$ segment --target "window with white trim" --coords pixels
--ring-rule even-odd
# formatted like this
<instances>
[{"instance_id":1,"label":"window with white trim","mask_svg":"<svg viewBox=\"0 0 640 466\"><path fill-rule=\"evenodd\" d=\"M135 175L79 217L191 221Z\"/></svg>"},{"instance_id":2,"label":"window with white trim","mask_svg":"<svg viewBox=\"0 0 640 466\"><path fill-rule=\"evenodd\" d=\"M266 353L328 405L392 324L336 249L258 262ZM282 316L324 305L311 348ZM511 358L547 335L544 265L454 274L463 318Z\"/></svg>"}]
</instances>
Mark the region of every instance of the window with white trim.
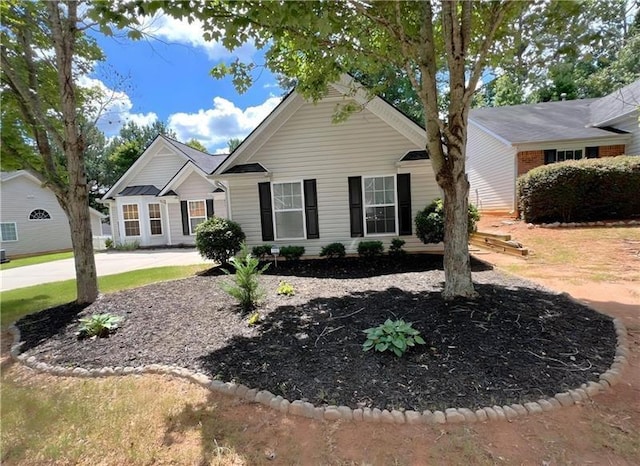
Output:
<instances>
[{"instance_id":1,"label":"window with white trim","mask_svg":"<svg viewBox=\"0 0 640 466\"><path fill-rule=\"evenodd\" d=\"M188 201L188 208L189 220L190 234L195 236L195 231L197 226L202 223L206 220L206 204L204 200L200 200L196 201Z\"/></svg>"},{"instance_id":2,"label":"window with white trim","mask_svg":"<svg viewBox=\"0 0 640 466\"><path fill-rule=\"evenodd\" d=\"M580 149L572 149L550 150L545 150L545 164L567 161L565 160L581 160L584 156L584 151L581 147Z\"/></svg>"},{"instance_id":3,"label":"window with white trim","mask_svg":"<svg viewBox=\"0 0 640 466\"><path fill-rule=\"evenodd\" d=\"M17 232L17 227L15 222L8 222L6 223L0 223L0 240L4 242L14 241L18 241Z\"/></svg>"},{"instance_id":4,"label":"window with white trim","mask_svg":"<svg viewBox=\"0 0 640 466\"><path fill-rule=\"evenodd\" d=\"M301 182L288 182L286 183L272 183L274 220L275 224L275 233L276 239L301 239L305 238L304 213L304 203Z\"/></svg>"},{"instance_id":5,"label":"window with white trim","mask_svg":"<svg viewBox=\"0 0 640 466\"><path fill-rule=\"evenodd\" d=\"M30 213L29 218L29 220L46 220L51 219L51 217L47 210L41 209L35 209Z\"/></svg>"},{"instance_id":6,"label":"window with white trim","mask_svg":"<svg viewBox=\"0 0 640 466\"><path fill-rule=\"evenodd\" d=\"M149 217L150 231L151 235L162 235L162 230L161 211L159 203L148 204L148 211Z\"/></svg>"},{"instance_id":7,"label":"window with white trim","mask_svg":"<svg viewBox=\"0 0 640 466\"><path fill-rule=\"evenodd\" d=\"M396 201L395 176L368 177L363 177L363 190L365 225L365 231L367 235L390 234L396 234Z\"/></svg>"},{"instance_id":8,"label":"window with white trim","mask_svg":"<svg viewBox=\"0 0 640 466\"><path fill-rule=\"evenodd\" d=\"M122 209L123 213L124 225L124 230L125 236L140 236L140 223L138 204L123 204Z\"/></svg>"}]
</instances>

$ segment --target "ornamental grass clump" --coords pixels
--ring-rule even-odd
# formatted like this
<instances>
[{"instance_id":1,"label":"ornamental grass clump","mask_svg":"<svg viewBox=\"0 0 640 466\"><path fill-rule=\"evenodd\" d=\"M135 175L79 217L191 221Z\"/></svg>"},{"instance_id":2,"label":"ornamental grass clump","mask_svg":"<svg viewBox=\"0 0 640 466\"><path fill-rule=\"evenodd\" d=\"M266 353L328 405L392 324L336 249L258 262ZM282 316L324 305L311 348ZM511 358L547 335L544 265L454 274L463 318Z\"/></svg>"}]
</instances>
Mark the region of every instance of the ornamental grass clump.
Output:
<instances>
[{"instance_id":1,"label":"ornamental grass clump","mask_svg":"<svg viewBox=\"0 0 640 466\"><path fill-rule=\"evenodd\" d=\"M222 269L224 273L233 277L233 281L221 284L221 288L227 293L238 301L241 307L246 311L252 310L259 302L264 297L265 293L259 282L259 276L268 268L270 264L266 264L261 269L259 266L259 259L250 254L245 243L243 243L238 257L231 258L229 261L235 268L235 273Z\"/></svg>"},{"instance_id":2,"label":"ornamental grass clump","mask_svg":"<svg viewBox=\"0 0 640 466\"><path fill-rule=\"evenodd\" d=\"M96 314L86 318L79 319L80 325L78 335L79 338L83 338L100 337L100 338L107 337L117 329L118 325L124 318L108 313Z\"/></svg>"},{"instance_id":3,"label":"ornamental grass clump","mask_svg":"<svg viewBox=\"0 0 640 466\"><path fill-rule=\"evenodd\" d=\"M426 343L419 334L418 330L414 329L411 323L407 323L402 320L397 320L393 321L388 318L383 324L363 331L368 336L363 346L363 351L367 351L374 349L379 352L392 351L396 356L400 357L411 347L417 344L423 345Z\"/></svg>"}]
</instances>

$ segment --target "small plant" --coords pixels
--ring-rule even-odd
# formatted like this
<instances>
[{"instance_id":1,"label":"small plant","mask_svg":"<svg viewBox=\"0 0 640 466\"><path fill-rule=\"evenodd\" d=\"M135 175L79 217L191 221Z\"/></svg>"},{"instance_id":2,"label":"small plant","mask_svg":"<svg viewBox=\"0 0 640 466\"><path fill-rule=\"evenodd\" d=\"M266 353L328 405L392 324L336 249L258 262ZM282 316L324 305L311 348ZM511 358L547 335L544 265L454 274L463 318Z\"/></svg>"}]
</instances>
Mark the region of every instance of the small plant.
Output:
<instances>
[{"instance_id":1,"label":"small plant","mask_svg":"<svg viewBox=\"0 0 640 466\"><path fill-rule=\"evenodd\" d=\"M114 242L112 238L107 238L105 241L105 245L106 249L113 249L114 247Z\"/></svg>"},{"instance_id":2,"label":"small plant","mask_svg":"<svg viewBox=\"0 0 640 466\"><path fill-rule=\"evenodd\" d=\"M132 242L127 242L119 243L115 245L115 249L121 251L128 251L137 250L141 244L137 241L130 241Z\"/></svg>"},{"instance_id":3,"label":"small plant","mask_svg":"<svg viewBox=\"0 0 640 466\"><path fill-rule=\"evenodd\" d=\"M246 244L242 243L240 254L236 257L230 259L229 261L235 268L235 272L233 275L233 282L223 283L221 286L224 291L233 297L238 300L239 304L247 311L253 309L265 294L259 283L258 277L271 265L267 264L259 269L259 262L258 258L252 256L248 251ZM222 270L228 275L232 275L227 269Z\"/></svg>"},{"instance_id":4,"label":"small plant","mask_svg":"<svg viewBox=\"0 0 640 466\"><path fill-rule=\"evenodd\" d=\"M406 243L406 241L399 238L393 238L389 250L389 255L397 258L406 255L406 251L402 248Z\"/></svg>"},{"instance_id":5,"label":"small plant","mask_svg":"<svg viewBox=\"0 0 640 466\"><path fill-rule=\"evenodd\" d=\"M280 248L280 255L284 257L289 261L299 260L301 256L305 253L305 248L301 246L285 246Z\"/></svg>"},{"instance_id":6,"label":"small plant","mask_svg":"<svg viewBox=\"0 0 640 466\"><path fill-rule=\"evenodd\" d=\"M295 295L295 290L293 286L285 281L281 281L277 289L277 293L278 295L291 296Z\"/></svg>"},{"instance_id":7,"label":"small plant","mask_svg":"<svg viewBox=\"0 0 640 466\"><path fill-rule=\"evenodd\" d=\"M196 235L195 244L202 257L218 262L221 264L227 264L229 260L240 250L245 237L240 225L230 220L214 216L210 218L196 227Z\"/></svg>"},{"instance_id":8,"label":"small plant","mask_svg":"<svg viewBox=\"0 0 640 466\"><path fill-rule=\"evenodd\" d=\"M376 327L369 328L363 332L368 336L363 346L363 351L367 351L374 349L379 352L392 351L396 356L400 357L406 352L409 347L413 347L416 344L424 345L425 343L417 330L413 328L411 323L407 323L402 320L397 320L393 321L388 318L384 323Z\"/></svg>"},{"instance_id":9,"label":"small plant","mask_svg":"<svg viewBox=\"0 0 640 466\"><path fill-rule=\"evenodd\" d=\"M79 319L80 325L78 335L80 338L101 337L108 337L111 333L117 329L119 323L124 318L108 313L103 314L96 314L86 318Z\"/></svg>"},{"instance_id":10,"label":"small plant","mask_svg":"<svg viewBox=\"0 0 640 466\"><path fill-rule=\"evenodd\" d=\"M271 254L272 245L270 244L263 244L265 245L256 246L252 248L252 255L260 259L260 260L264 260L265 258Z\"/></svg>"},{"instance_id":11,"label":"small plant","mask_svg":"<svg viewBox=\"0 0 640 466\"><path fill-rule=\"evenodd\" d=\"M444 226L445 222L444 215L444 205L442 199L436 199L423 210L419 211L415 217L416 235L423 243L427 244L438 243L444 241ZM477 209L473 204L468 204L468 233L470 234L476 231L476 224L480 217Z\"/></svg>"},{"instance_id":12,"label":"small plant","mask_svg":"<svg viewBox=\"0 0 640 466\"><path fill-rule=\"evenodd\" d=\"M261 317L259 312L255 311L249 315L247 322L248 326L254 326L260 323L261 319Z\"/></svg>"},{"instance_id":13,"label":"small plant","mask_svg":"<svg viewBox=\"0 0 640 466\"><path fill-rule=\"evenodd\" d=\"M337 258L341 258L345 257L346 253L344 244L337 242L335 242L322 247L320 254L321 257L327 257L328 259Z\"/></svg>"},{"instance_id":14,"label":"small plant","mask_svg":"<svg viewBox=\"0 0 640 466\"><path fill-rule=\"evenodd\" d=\"M372 258L383 255L384 250L384 246L382 241L363 241L358 244L357 252L360 256L366 258Z\"/></svg>"}]
</instances>

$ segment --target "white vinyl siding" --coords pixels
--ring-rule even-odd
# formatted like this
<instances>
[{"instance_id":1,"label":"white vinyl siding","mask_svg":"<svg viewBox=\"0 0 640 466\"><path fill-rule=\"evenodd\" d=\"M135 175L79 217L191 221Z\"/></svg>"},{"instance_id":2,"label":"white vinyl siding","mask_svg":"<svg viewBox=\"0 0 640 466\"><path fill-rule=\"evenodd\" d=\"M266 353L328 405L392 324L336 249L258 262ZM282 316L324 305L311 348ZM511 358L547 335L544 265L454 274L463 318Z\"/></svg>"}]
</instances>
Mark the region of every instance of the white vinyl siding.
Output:
<instances>
[{"instance_id":1,"label":"white vinyl siding","mask_svg":"<svg viewBox=\"0 0 640 466\"><path fill-rule=\"evenodd\" d=\"M139 168L133 176L129 175L123 187L138 185L155 185L158 189L162 189L187 161L179 155L167 153L167 149L161 148L155 156L149 158L147 162L143 166Z\"/></svg>"},{"instance_id":2,"label":"white vinyl siding","mask_svg":"<svg viewBox=\"0 0 640 466\"><path fill-rule=\"evenodd\" d=\"M0 223L0 241L7 242L18 241L17 231L17 227L15 222L10 222L6 223Z\"/></svg>"},{"instance_id":3,"label":"white vinyl siding","mask_svg":"<svg viewBox=\"0 0 640 466\"><path fill-rule=\"evenodd\" d=\"M332 122L336 102L321 102L317 104L305 103L262 146L256 147L253 157L240 158L237 163L262 163L274 176L274 181L315 179L317 186L318 218L320 238L289 241L279 241L280 245L300 245L305 247L307 255L318 255L321 247L333 242L342 242L350 253L356 252L358 243L367 238L351 238L349 210L348 176L377 176L381 174L411 173L412 208L413 216L440 195L429 160L397 164L403 155L410 150L420 150L425 148L417 146L368 110L354 113L344 122L337 124ZM221 177L229 183L230 215L233 220L240 223L250 245L262 244L258 191L258 183L264 181L264 174ZM432 251L441 250L441 246L422 244L415 236L403 237L407 242L404 248L409 251ZM380 237L387 247L393 236Z\"/></svg>"},{"instance_id":4,"label":"white vinyl siding","mask_svg":"<svg viewBox=\"0 0 640 466\"><path fill-rule=\"evenodd\" d=\"M272 187L274 226L275 236L277 240L292 239L305 239L305 233L302 186L301 182L287 183L273 183Z\"/></svg>"},{"instance_id":5,"label":"white vinyl siding","mask_svg":"<svg viewBox=\"0 0 640 466\"><path fill-rule=\"evenodd\" d=\"M516 207L515 193L516 167L515 163L516 149L508 146L484 131L470 121L468 128L467 157L466 168L470 186L469 201L483 211L513 211Z\"/></svg>"},{"instance_id":6,"label":"white vinyl siding","mask_svg":"<svg viewBox=\"0 0 640 466\"><path fill-rule=\"evenodd\" d=\"M637 111L635 114L625 119L619 123L613 125L615 128L627 131L631 134L631 139L627 143L625 149L625 155L640 155L640 123L638 120L638 116Z\"/></svg>"},{"instance_id":7,"label":"white vinyl siding","mask_svg":"<svg viewBox=\"0 0 640 466\"><path fill-rule=\"evenodd\" d=\"M395 175L390 176L368 177L363 177L363 193L364 209L363 207L365 234L368 236L391 234L395 235L397 231L397 212Z\"/></svg>"}]
</instances>

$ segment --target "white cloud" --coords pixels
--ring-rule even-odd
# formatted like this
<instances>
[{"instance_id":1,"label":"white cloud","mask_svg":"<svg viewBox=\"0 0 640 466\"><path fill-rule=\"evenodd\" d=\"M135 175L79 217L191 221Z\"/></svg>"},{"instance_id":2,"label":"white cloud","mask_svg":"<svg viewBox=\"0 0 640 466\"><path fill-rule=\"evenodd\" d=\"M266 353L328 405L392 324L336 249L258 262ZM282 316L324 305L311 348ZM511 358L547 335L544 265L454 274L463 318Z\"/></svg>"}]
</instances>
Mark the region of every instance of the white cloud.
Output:
<instances>
[{"instance_id":1,"label":"white cloud","mask_svg":"<svg viewBox=\"0 0 640 466\"><path fill-rule=\"evenodd\" d=\"M179 140L184 141L194 138L201 142L212 152L223 153L227 151L227 142L232 138L244 139L281 101L280 97L271 96L260 105L247 108L243 110L230 101L221 97L214 97L213 102L213 108L207 109L201 109L196 113L176 113L169 116L168 126L176 132Z\"/></svg>"},{"instance_id":2,"label":"white cloud","mask_svg":"<svg viewBox=\"0 0 640 466\"><path fill-rule=\"evenodd\" d=\"M78 85L85 88L95 89L97 92L96 98L90 99L85 110L90 119L97 119L97 127L104 132L107 137L114 136L125 122L132 121L142 126L150 124L158 118L157 114L153 112L143 113L131 113L133 104L129 96L124 92L111 89L100 80L83 75L78 78Z\"/></svg>"},{"instance_id":3,"label":"white cloud","mask_svg":"<svg viewBox=\"0 0 640 466\"><path fill-rule=\"evenodd\" d=\"M139 18L144 31L152 36L169 42L187 45L198 48L203 49L207 55L209 59L215 61L226 58L237 57L242 61L250 61L257 50L253 42L249 42L243 45L231 52L224 47L221 43L213 41L206 41L203 37L204 30L202 21L196 20L190 23L185 19L178 19L159 13L152 17Z\"/></svg>"}]
</instances>

